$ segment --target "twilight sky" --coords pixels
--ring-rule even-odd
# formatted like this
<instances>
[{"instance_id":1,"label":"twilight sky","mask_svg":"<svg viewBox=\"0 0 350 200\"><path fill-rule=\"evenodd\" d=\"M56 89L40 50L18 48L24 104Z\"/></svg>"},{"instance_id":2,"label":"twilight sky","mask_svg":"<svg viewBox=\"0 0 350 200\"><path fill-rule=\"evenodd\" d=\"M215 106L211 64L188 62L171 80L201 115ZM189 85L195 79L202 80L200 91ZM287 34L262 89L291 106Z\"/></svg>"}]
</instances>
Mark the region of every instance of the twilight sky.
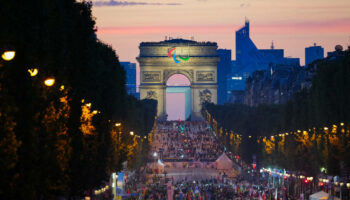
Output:
<instances>
[{"instance_id":1,"label":"twilight sky","mask_svg":"<svg viewBox=\"0 0 350 200\"><path fill-rule=\"evenodd\" d=\"M344 47L348 46L350 42L350 0L127 0L123 1L107 0L93 0L93 14L96 19L98 31L98 38L104 42L111 45L116 51L121 61L128 61L135 62L139 53L138 44L143 41L162 41L167 36L189 39L193 36L196 41L213 41L218 43L219 48L232 49L232 58L235 59L235 31L244 25L245 16L250 20L251 37L258 48L270 48L272 39L276 48L285 48L285 56L299 57L303 66L305 47L310 46L315 42L325 48L325 52L333 51L335 44L340 44Z\"/></svg>"},{"instance_id":2,"label":"twilight sky","mask_svg":"<svg viewBox=\"0 0 350 200\"><path fill-rule=\"evenodd\" d=\"M333 50L336 44L347 46L349 42L350 32L350 0L134 0L124 1L94 0L93 14L96 18L98 31L98 38L106 43L111 44L119 56L121 61L129 61L136 62L135 58L139 53L138 45L142 41L159 41L164 40L165 36L189 38L193 35L196 41L214 41L218 43L219 48L233 49L233 60L235 57L235 31L244 25L245 16L251 21L251 38L259 48L269 48L273 39L276 48L284 48L286 56L300 57L304 65L304 48L311 45L315 42L325 48L325 52Z\"/></svg>"}]
</instances>

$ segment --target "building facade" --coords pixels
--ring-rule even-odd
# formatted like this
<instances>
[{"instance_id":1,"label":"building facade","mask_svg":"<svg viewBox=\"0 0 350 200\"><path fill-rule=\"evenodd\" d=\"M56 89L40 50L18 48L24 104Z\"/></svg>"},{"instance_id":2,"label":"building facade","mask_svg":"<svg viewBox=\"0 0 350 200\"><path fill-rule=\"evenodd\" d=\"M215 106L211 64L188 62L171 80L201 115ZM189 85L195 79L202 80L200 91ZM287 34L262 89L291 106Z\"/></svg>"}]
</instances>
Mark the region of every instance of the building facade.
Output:
<instances>
[{"instance_id":1,"label":"building facade","mask_svg":"<svg viewBox=\"0 0 350 200\"><path fill-rule=\"evenodd\" d=\"M227 78L231 71L231 61L232 57L231 54L231 50L225 49L219 49L218 48L217 53L220 58L220 62L219 60L217 71L218 75L218 104L223 104L228 101L227 86Z\"/></svg>"},{"instance_id":2,"label":"building facade","mask_svg":"<svg viewBox=\"0 0 350 200\"><path fill-rule=\"evenodd\" d=\"M120 63L124 68L126 72L126 89L128 94L131 95L135 96L138 100L139 98L139 93L137 93L136 75L136 63L126 62L120 62Z\"/></svg>"},{"instance_id":3,"label":"building facade","mask_svg":"<svg viewBox=\"0 0 350 200\"><path fill-rule=\"evenodd\" d=\"M269 70L271 65L283 65L300 66L300 58L294 58L284 57L284 49L275 49L272 41L271 49L258 49L250 37L250 25L249 21L246 21L244 26L237 31L236 32L236 60L231 63L232 68L230 74L227 79L228 93L237 94L242 94L238 92L231 93L234 91L243 91L245 90L247 78L252 75L253 72L258 71L265 70ZM236 98L230 98L231 99L238 99Z\"/></svg>"},{"instance_id":4,"label":"building facade","mask_svg":"<svg viewBox=\"0 0 350 200\"><path fill-rule=\"evenodd\" d=\"M312 46L305 48L305 67L306 67L311 63L316 60L325 58L324 57L324 48L323 48L320 46L316 46L316 43L314 43L314 46Z\"/></svg>"}]
</instances>

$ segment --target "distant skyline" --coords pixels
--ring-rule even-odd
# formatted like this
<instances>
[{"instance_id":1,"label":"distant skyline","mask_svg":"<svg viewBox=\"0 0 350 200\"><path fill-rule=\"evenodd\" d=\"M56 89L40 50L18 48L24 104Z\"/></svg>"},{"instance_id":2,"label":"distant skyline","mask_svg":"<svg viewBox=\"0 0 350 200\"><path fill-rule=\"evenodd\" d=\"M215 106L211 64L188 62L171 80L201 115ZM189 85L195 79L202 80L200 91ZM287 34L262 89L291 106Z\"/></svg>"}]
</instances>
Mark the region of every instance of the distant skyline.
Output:
<instances>
[{"instance_id":1,"label":"distant skyline","mask_svg":"<svg viewBox=\"0 0 350 200\"><path fill-rule=\"evenodd\" d=\"M350 0L344 0L228 0L133 0L127 1L93 0L93 15L96 19L97 35L100 40L110 45L115 49L120 61L129 61L137 63L137 73L139 70L136 58L139 54L139 43L146 41L163 41L166 37L189 39L193 36L195 41L208 41L217 42L219 48L232 50L232 59L235 59L235 32L243 26L246 18L250 21L250 37L259 49L269 49L273 40L276 49L284 49L285 57L299 57L303 66L305 61L305 47L311 46L315 43L324 47L325 53L333 51L336 44L341 44L345 49L350 43ZM139 75L137 82L139 84Z\"/></svg>"},{"instance_id":2,"label":"distant skyline","mask_svg":"<svg viewBox=\"0 0 350 200\"><path fill-rule=\"evenodd\" d=\"M346 48L349 42L350 32L350 0L336 0L332 1L326 0L248 0L244 1L238 0L184 0L180 1L168 0L143 0L121 1L98 1L94 0L93 14L96 19L98 31L98 38L111 45L116 51L121 61L128 61L135 62L139 53L138 44L143 41L163 41L166 35L175 38L179 37L189 39L193 36L196 41L212 41L218 43L219 48L232 49L232 58L235 59L235 31L244 25L245 16L251 23L251 37L258 47L262 49L270 48L272 39L276 48L285 49L285 56L297 57L301 58L301 64L304 65L304 54L305 48L316 43L324 47L326 52L333 51L335 44L341 44Z\"/></svg>"}]
</instances>

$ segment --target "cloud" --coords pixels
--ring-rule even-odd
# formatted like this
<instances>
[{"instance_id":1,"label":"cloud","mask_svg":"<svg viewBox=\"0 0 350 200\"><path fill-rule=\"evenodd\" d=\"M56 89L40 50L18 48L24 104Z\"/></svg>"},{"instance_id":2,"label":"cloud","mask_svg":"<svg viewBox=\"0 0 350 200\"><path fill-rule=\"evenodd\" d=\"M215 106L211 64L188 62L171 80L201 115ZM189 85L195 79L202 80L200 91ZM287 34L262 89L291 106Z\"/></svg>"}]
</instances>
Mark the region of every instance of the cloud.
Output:
<instances>
[{"instance_id":1,"label":"cloud","mask_svg":"<svg viewBox=\"0 0 350 200\"><path fill-rule=\"evenodd\" d=\"M154 3L142 2L124 1L119 1L111 0L109 1L94 1L92 2L94 6L99 7L103 7L122 6L129 6L146 5L159 5L157 6L163 5L172 6L183 5L180 3Z\"/></svg>"},{"instance_id":2,"label":"cloud","mask_svg":"<svg viewBox=\"0 0 350 200\"><path fill-rule=\"evenodd\" d=\"M322 33L327 34L335 33L337 34L350 32L350 18L344 18L340 19L336 19L327 21L311 21L299 22L287 21L276 23L260 23L252 25L251 24L251 28L255 34L318 34ZM162 26L132 26L98 27L97 34L100 35L138 35L147 34L152 35L161 33L168 34L186 34L213 33L217 34L226 33L231 33L239 29L244 24L236 24L238 25L230 24L219 24L215 25L209 25L187 26L168 25Z\"/></svg>"},{"instance_id":3,"label":"cloud","mask_svg":"<svg viewBox=\"0 0 350 200\"><path fill-rule=\"evenodd\" d=\"M242 3L241 5L240 3L240 8L246 8L250 7L250 4L248 3Z\"/></svg>"}]
</instances>

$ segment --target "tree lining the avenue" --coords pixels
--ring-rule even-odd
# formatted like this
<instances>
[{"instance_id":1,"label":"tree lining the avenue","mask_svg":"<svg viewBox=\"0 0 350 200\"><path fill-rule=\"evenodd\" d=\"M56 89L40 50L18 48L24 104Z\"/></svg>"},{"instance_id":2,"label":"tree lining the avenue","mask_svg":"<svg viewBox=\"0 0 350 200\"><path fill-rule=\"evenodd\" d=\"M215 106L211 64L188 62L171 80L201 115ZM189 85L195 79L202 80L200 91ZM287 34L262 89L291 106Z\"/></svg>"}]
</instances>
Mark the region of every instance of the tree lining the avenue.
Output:
<instances>
[{"instance_id":1,"label":"tree lining the avenue","mask_svg":"<svg viewBox=\"0 0 350 200\"><path fill-rule=\"evenodd\" d=\"M156 113L157 102L153 100L140 100L126 94L125 83L125 73L114 50L109 46L99 41L96 37L95 19L91 16L91 4L83 1L79 3L72 0L58 0L48 1L39 0L35 1L0 1L1 24L0 39L1 54L9 48L14 48L16 53L11 62L0 58L0 185L0 199L49 199L55 196L80 196L85 191L100 187L108 182L110 173L121 169L123 161L128 161L131 168L138 168L146 157L148 146L147 134L151 131ZM129 135L130 130L134 132L135 136Z\"/></svg>"},{"instance_id":2,"label":"tree lining the avenue","mask_svg":"<svg viewBox=\"0 0 350 200\"><path fill-rule=\"evenodd\" d=\"M329 60L325 59L316 62L317 66L317 70L312 82L312 87L308 90L303 90L297 93L294 98L285 104L277 105L260 105L256 107L251 107L239 104L234 104L216 105L208 103L204 106L207 113L203 112L203 116L210 120L217 130L220 140L231 151L242 156L246 162L252 163L252 155L256 155L260 163L265 166L274 166L290 170L303 171L312 175L320 172L321 168L327 169L327 172L334 175L340 175L342 170L347 171L350 167L350 79L350 53L346 50L344 58L336 60Z\"/></svg>"}]
</instances>

